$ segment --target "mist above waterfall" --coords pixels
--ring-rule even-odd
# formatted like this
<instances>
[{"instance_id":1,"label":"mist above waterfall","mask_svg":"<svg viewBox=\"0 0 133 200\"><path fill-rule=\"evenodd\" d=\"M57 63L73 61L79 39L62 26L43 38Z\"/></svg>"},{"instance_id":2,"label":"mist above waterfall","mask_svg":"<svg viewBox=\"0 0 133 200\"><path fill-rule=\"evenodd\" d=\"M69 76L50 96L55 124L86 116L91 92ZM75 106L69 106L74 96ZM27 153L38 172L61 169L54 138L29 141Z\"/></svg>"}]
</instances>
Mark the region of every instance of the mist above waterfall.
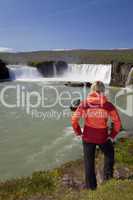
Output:
<instances>
[{"instance_id":1,"label":"mist above waterfall","mask_svg":"<svg viewBox=\"0 0 133 200\"><path fill-rule=\"evenodd\" d=\"M111 80L111 73L112 65L93 64L69 64L68 66L68 70L65 75L67 77L72 81L74 81L89 82L91 83L98 80L101 81L102 81L107 84L109 84Z\"/></svg>"},{"instance_id":2,"label":"mist above waterfall","mask_svg":"<svg viewBox=\"0 0 133 200\"><path fill-rule=\"evenodd\" d=\"M44 78L43 77L38 71L35 67L26 66L22 65L9 65L10 73L11 80L26 80L24 79L29 80L34 80L34 79L36 80L40 78Z\"/></svg>"},{"instance_id":3,"label":"mist above waterfall","mask_svg":"<svg viewBox=\"0 0 133 200\"><path fill-rule=\"evenodd\" d=\"M14 80L26 80L33 81L31 80L52 81L63 81L82 82L89 82L91 83L97 80L102 81L106 84L109 84L111 80L111 71L112 67L111 65L87 64L68 64L68 66L67 68L62 75L60 74L58 74L58 70L56 69L56 65L54 65L52 69L53 71L53 76L48 77L48 75L41 74L36 67L33 67L21 65L11 65L9 66L11 79Z\"/></svg>"}]
</instances>

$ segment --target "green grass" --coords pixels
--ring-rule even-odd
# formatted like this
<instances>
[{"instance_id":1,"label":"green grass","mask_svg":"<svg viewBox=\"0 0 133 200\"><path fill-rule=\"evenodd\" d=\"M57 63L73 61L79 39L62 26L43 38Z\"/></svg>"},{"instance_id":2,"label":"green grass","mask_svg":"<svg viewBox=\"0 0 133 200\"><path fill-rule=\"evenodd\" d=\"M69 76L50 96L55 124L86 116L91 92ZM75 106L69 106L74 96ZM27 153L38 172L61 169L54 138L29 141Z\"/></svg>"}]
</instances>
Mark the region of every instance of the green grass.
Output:
<instances>
[{"instance_id":1,"label":"green grass","mask_svg":"<svg viewBox=\"0 0 133 200\"><path fill-rule=\"evenodd\" d=\"M33 173L31 177L16 179L8 181L5 182L0 184L0 200L9 200L7 199L13 200L24 199L30 197L34 195L49 195L54 192L57 186L58 182L59 175L57 170L53 170L52 172L37 172Z\"/></svg>"},{"instance_id":2,"label":"green grass","mask_svg":"<svg viewBox=\"0 0 133 200\"><path fill-rule=\"evenodd\" d=\"M117 181L113 180L111 181L110 181L104 185L99 187L97 191L95 192L85 192L82 194L80 199L83 200L88 200L86 199L95 200L108 200L106 199L113 200L132 200L133 198L133 181L126 180L122 181L121 180Z\"/></svg>"},{"instance_id":3,"label":"green grass","mask_svg":"<svg viewBox=\"0 0 133 200\"><path fill-rule=\"evenodd\" d=\"M126 180L122 181L123 180L115 181L117 180L113 180L101 186L95 191L83 191L78 193L71 191L66 191L66 192L63 197L62 197L57 200L109 200L133 200L133 181Z\"/></svg>"},{"instance_id":4,"label":"green grass","mask_svg":"<svg viewBox=\"0 0 133 200\"><path fill-rule=\"evenodd\" d=\"M120 163L126 165L133 165L133 139L129 140L130 139L120 139L118 143L117 141L116 150L116 159L117 163Z\"/></svg>"},{"instance_id":5,"label":"green grass","mask_svg":"<svg viewBox=\"0 0 133 200\"><path fill-rule=\"evenodd\" d=\"M110 181L99 186L97 190L93 191L81 190L73 188L69 188L63 185L62 180L63 175L68 174L71 178L71 176L76 177L77 180L83 180L83 161L79 160L77 161L73 161L65 164L59 168L52 171L46 171L34 172L31 177L21 178L16 179L0 183L0 200L108 200L106 199L113 200L133 200L133 180L131 179L121 180L117 180L113 179ZM116 165L126 168L129 167L130 170L133 170L133 139L122 139L117 142L116 147ZM99 161L101 162L100 153L99 157Z\"/></svg>"},{"instance_id":6,"label":"green grass","mask_svg":"<svg viewBox=\"0 0 133 200\"><path fill-rule=\"evenodd\" d=\"M0 53L0 59L1 59L8 63L12 64L23 63L36 62L40 62L52 60L66 60L67 62L71 62L70 61L78 64L83 63L90 63L94 64L103 63L110 63L112 60L116 62L133 63L133 49L128 49L126 50L82 50L54 51L42 51L34 52L6 53Z\"/></svg>"}]
</instances>

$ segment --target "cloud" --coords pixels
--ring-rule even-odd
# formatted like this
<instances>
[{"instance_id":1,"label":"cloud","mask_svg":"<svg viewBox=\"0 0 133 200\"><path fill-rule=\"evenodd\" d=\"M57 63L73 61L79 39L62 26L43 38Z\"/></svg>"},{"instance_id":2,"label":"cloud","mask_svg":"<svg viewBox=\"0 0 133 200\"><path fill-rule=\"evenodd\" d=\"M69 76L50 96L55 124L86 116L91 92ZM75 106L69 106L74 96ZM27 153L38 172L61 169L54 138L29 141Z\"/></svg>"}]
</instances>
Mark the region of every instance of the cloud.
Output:
<instances>
[{"instance_id":1,"label":"cloud","mask_svg":"<svg viewBox=\"0 0 133 200\"><path fill-rule=\"evenodd\" d=\"M13 52L15 51L11 48L4 47L0 47L0 52Z\"/></svg>"}]
</instances>

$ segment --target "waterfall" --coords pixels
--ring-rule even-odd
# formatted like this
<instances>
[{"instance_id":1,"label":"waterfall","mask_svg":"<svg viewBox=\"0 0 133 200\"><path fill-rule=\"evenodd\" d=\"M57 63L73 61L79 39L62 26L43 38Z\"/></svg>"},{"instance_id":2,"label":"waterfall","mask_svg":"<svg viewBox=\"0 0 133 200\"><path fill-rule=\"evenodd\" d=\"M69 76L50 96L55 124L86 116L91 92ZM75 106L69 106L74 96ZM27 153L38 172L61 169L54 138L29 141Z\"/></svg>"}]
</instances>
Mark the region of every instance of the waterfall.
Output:
<instances>
[{"instance_id":1,"label":"waterfall","mask_svg":"<svg viewBox=\"0 0 133 200\"><path fill-rule=\"evenodd\" d=\"M11 80L29 80L42 78L42 76L38 71L36 68L28 66L20 65L9 65L8 68L9 66Z\"/></svg>"},{"instance_id":2,"label":"waterfall","mask_svg":"<svg viewBox=\"0 0 133 200\"><path fill-rule=\"evenodd\" d=\"M53 71L54 77L57 77L57 69L55 64L53 64Z\"/></svg>"},{"instance_id":3,"label":"waterfall","mask_svg":"<svg viewBox=\"0 0 133 200\"><path fill-rule=\"evenodd\" d=\"M109 84L111 80L111 73L112 65L92 64L68 64L68 65L63 75L60 74L58 69L56 65L53 65L51 69L49 70L52 70L53 77L48 77L48 74L46 74L46 76L42 74L34 67L27 66L21 65L10 65L8 66L10 71L10 76L12 80L30 80L55 81L62 81L67 82L65 81L78 82L89 82L91 83L98 80L101 81L102 81L106 84ZM46 72L48 73L47 69L46 71Z\"/></svg>"},{"instance_id":4,"label":"waterfall","mask_svg":"<svg viewBox=\"0 0 133 200\"><path fill-rule=\"evenodd\" d=\"M131 69L128 76L126 83L126 87L127 86L133 85L133 68L131 68Z\"/></svg>"},{"instance_id":5,"label":"waterfall","mask_svg":"<svg viewBox=\"0 0 133 200\"><path fill-rule=\"evenodd\" d=\"M111 80L111 73L112 65L93 64L69 64L68 67L68 72L66 72L66 78L67 76L69 80L74 81L89 82L91 83L98 80L101 81L102 81L106 84L109 84Z\"/></svg>"}]
</instances>

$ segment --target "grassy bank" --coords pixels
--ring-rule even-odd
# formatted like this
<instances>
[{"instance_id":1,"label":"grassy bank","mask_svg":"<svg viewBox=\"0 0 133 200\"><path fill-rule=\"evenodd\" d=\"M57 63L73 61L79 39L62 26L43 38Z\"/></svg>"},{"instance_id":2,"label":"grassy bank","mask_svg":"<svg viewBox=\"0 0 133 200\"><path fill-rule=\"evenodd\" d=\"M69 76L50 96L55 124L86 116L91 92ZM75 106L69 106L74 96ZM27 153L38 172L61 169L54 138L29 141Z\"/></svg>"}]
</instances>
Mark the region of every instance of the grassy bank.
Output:
<instances>
[{"instance_id":1,"label":"grassy bank","mask_svg":"<svg viewBox=\"0 0 133 200\"><path fill-rule=\"evenodd\" d=\"M21 178L0 183L0 200L80 200L105 200L109 198L111 200L133 200L133 189L132 191L133 185L133 139L128 139L124 140L120 140L116 145L116 159L115 172L114 174L115 178L109 182L100 184L100 180L98 180L99 184L97 191L89 191L81 189L81 186L84 181L84 168L82 160L75 161L65 164L59 168L52 171L48 171L34 172L31 177ZM97 174L103 163L103 157L98 150L96 161Z\"/></svg>"},{"instance_id":2,"label":"grassy bank","mask_svg":"<svg viewBox=\"0 0 133 200\"><path fill-rule=\"evenodd\" d=\"M129 49L107 50L88 50L77 49L73 50L69 50L63 51L65 50L57 51L44 51L28 52L8 53L0 53L0 59L1 59L11 64L26 63L37 61L38 62L54 60L54 61L61 60L65 61L69 63L92 63L92 64L110 63L112 60L116 62L133 63L133 49Z\"/></svg>"}]
</instances>

